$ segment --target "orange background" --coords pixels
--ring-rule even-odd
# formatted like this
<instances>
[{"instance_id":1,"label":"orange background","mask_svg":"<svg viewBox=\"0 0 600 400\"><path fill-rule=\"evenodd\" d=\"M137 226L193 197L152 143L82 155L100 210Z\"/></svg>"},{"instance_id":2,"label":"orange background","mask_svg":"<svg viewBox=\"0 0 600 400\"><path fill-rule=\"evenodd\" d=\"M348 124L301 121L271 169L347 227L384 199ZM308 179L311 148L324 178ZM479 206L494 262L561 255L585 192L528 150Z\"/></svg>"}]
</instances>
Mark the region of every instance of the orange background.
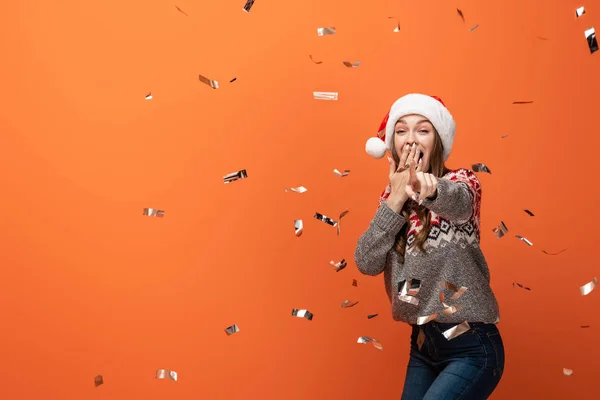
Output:
<instances>
[{"instance_id":1,"label":"orange background","mask_svg":"<svg viewBox=\"0 0 600 400\"><path fill-rule=\"evenodd\" d=\"M408 357L409 326L392 321L381 277L361 277L353 262L354 243L369 223L387 178L387 164L365 155L364 145L395 98L414 91L442 96L459 125L449 167L487 163L493 175L479 174L483 185L482 246L490 266L493 287L500 301L507 360L505 375L493 399L560 398L592 399L597 395L598 292L582 298L578 288L598 274L597 247L598 162L597 105L599 54L590 55L583 30L600 23L600 6L587 3L585 16L575 19L576 2L384 1L359 2L307 0L300 2L257 0L250 13L242 12L244 0L210 1L20 1L4 3L0 26L2 62L0 160L3 211L0 296L3 327L0 399L399 399ZM348 208L340 233L312 217L316 211L334 218ZM178 371L178 383L153 379L159 367ZM249 178L224 186L222 176L246 168ZM315 101L312 91L339 91L339 101ZM378 338L385 351L355 343L362 335ZM315 316L312 322L290 316L292 308L308 308ZM166 210L164 219L141 216L144 206ZM503 220L510 234L498 241L491 230ZM198 73L221 82L216 91L198 81ZM293 232L293 219L304 219L305 233L298 239ZM317 37L317 27L336 26L335 36ZM348 268L336 273L328 262L347 259ZM307 186L305 194L284 193L284 187ZM332 169L351 169L349 177L339 179ZM223 330L236 323L240 333L228 337ZM343 300L359 300L354 308L340 308ZM514 238L517 233L533 241L533 248ZM93 378L102 374L106 383L95 389ZM531 287L531 292L512 287L513 280ZM359 68L345 68L344 61L361 61ZM395 21L388 16L400 17L401 31L394 34ZM562 376L562 367L574 369L573 377ZM542 254L569 248L555 257ZM512 101L535 101L526 105L513 105ZM466 23L456 13L462 8Z\"/></svg>"}]
</instances>

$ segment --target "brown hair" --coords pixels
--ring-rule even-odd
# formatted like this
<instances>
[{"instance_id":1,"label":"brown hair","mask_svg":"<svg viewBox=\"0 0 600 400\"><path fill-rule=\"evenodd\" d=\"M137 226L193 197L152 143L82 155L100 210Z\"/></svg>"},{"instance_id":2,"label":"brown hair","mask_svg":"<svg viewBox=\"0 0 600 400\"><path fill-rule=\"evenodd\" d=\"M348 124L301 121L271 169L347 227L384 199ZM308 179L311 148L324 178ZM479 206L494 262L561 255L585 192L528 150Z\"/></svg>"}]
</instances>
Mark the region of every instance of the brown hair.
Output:
<instances>
[{"instance_id":1,"label":"brown hair","mask_svg":"<svg viewBox=\"0 0 600 400\"><path fill-rule=\"evenodd\" d=\"M426 172L431 174L438 178L443 176L450 171L444 164L443 153L443 145L440 137L434 127L435 136L433 148L430 159L429 168ZM424 244L429 234L431 226L431 215L428 209L423 206L416 205L415 210L424 228L416 235L415 240L412 246L416 246L421 252L425 252L424 248ZM409 207L409 200L404 205L401 212L407 222L396 237L396 241L394 245L395 250L399 252L402 257L404 257L406 248L407 235L410 224L408 217L410 212ZM394 144L391 152L397 166L400 160ZM394 139L395 142L395 134Z\"/></svg>"}]
</instances>

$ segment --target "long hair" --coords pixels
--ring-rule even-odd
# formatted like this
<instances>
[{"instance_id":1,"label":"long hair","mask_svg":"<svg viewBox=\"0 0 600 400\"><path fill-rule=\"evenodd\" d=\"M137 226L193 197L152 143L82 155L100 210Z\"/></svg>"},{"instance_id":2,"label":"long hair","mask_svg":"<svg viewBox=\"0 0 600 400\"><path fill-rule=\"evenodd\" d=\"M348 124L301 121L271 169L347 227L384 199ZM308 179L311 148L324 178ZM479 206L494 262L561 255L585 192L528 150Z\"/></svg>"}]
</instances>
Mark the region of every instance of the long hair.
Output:
<instances>
[{"instance_id":1,"label":"long hair","mask_svg":"<svg viewBox=\"0 0 600 400\"><path fill-rule=\"evenodd\" d=\"M424 171L433 175L438 179L451 171L445 166L443 156L443 145L440 137L438 133L434 128L435 137L428 170ZM423 206L413 205L421 223L424 228L416 235L414 243L412 245L424 253L424 244L429 234L431 227L431 212ZM394 248L403 258L405 254L408 229L410 225L409 217L410 211L410 201L406 201L401 212L407 222L396 237ZM400 160L395 147L395 142L392 148L392 156L398 166ZM394 143L396 136L394 135Z\"/></svg>"}]
</instances>

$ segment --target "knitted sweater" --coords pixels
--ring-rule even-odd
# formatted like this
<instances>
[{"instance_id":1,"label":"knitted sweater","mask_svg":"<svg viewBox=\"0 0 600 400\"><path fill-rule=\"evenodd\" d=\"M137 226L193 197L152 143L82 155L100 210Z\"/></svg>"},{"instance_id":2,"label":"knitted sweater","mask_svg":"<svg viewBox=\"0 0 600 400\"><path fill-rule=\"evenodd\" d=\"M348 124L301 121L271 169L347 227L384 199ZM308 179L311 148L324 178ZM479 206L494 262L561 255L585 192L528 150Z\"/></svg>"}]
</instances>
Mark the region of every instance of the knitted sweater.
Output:
<instances>
[{"instance_id":1,"label":"knitted sweater","mask_svg":"<svg viewBox=\"0 0 600 400\"><path fill-rule=\"evenodd\" d=\"M499 307L490 285L490 275L487 263L479 246L480 230L481 185L475 174L465 168L448 173L438 180L437 195L433 200L425 199L422 204L431 212L431 229L424 245L425 254L413 246L416 234L423 229L415 210L416 202L409 200L409 222L401 215L391 209L383 200L368 228L359 238L355 252L355 262L361 273L372 276L384 273L385 288L392 305L393 319L413 324L421 324L433 320L444 323L480 322L489 323L499 323ZM404 260L394 247L396 236L407 222L409 223Z\"/></svg>"}]
</instances>

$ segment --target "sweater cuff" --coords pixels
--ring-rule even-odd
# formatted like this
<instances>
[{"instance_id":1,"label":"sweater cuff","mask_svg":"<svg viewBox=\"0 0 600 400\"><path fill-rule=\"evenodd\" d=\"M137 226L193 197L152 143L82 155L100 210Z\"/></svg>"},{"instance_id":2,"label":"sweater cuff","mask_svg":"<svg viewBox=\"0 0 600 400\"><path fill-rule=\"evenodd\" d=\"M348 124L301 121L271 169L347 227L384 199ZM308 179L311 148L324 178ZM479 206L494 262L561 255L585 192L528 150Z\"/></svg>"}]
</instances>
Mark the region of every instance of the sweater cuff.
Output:
<instances>
[{"instance_id":1,"label":"sweater cuff","mask_svg":"<svg viewBox=\"0 0 600 400\"><path fill-rule=\"evenodd\" d=\"M401 215L397 213L390 208L384 200L377 211L373 220L374 224L378 226L382 231L396 235L401 229L406 222L405 218Z\"/></svg>"},{"instance_id":2,"label":"sweater cuff","mask_svg":"<svg viewBox=\"0 0 600 400\"><path fill-rule=\"evenodd\" d=\"M448 181L444 179L438 179L437 187L434 199L427 198L423 199L423 206L437 213L438 204L440 203L438 201L441 197L442 201L446 196L448 189Z\"/></svg>"}]
</instances>

